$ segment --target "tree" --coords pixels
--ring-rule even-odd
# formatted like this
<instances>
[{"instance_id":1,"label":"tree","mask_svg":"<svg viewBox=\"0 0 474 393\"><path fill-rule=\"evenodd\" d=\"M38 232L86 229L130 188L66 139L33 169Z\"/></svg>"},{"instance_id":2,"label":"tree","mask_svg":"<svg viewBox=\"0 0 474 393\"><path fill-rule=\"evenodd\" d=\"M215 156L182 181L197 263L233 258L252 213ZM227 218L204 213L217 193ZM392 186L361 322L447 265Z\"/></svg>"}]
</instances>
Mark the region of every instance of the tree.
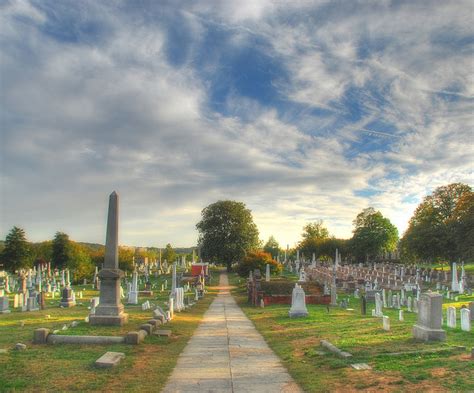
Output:
<instances>
[{"instance_id":1,"label":"tree","mask_svg":"<svg viewBox=\"0 0 474 393\"><path fill-rule=\"evenodd\" d=\"M426 196L416 209L409 222L409 226L402 239L402 246L407 253L423 260L447 259L452 261L456 258L472 256L472 237L464 237L472 230L473 194L471 187L461 183L453 183L446 186L439 187L430 195Z\"/></svg>"},{"instance_id":2,"label":"tree","mask_svg":"<svg viewBox=\"0 0 474 393\"><path fill-rule=\"evenodd\" d=\"M266 253L268 253L273 257L277 257L280 252L280 248L279 244L273 236L274 235L270 236L268 240L264 246L263 249Z\"/></svg>"},{"instance_id":3,"label":"tree","mask_svg":"<svg viewBox=\"0 0 474 393\"><path fill-rule=\"evenodd\" d=\"M302 240L299 244L298 247L303 254L310 256L314 253L318 258L320 254L320 248L325 240L329 239L329 233L328 229L324 226L322 220L319 220L313 223L310 223L304 226L302 236Z\"/></svg>"},{"instance_id":4,"label":"tree","mask_svg":"<svg viewBox=\"0 0 474 393\"><path fill-rule=\"evenodd\" d=\"M67 267L70 256L71 250L71 243L68 235L62 232L56 232L55 236L52 243L52 267L63 269Z\"/></svg>"},{"instance_id":5,"label":"tree","mask_svg":"<svg viewBox=\"0 0 474 393\"><path fill-rule=\"evenodd\" d=\"M398 238L398 229L386 218L379 211L375 211L371 206L359 213L353 223L355 227L351 241L351 248L354 255L358 258L364 258L375 257L385 252L393 251L397 248Z\"/></svg>"},{"instance_id":6,"label":"tree","mask_svg":"<svg viewBox=\"0 0 474 393\"><path fill-rule=\"evenodd\" d=\"M305 231L302 233L303 241L309 239L324 239L329 237L329 232L327 228L323 225L323 220L319 220L315 222L307 224L303 229Z\"/></svg>"},{"instance_id":7,"label":"tree","mask_svg":"<svg viewBox=\"0 0 474 393\"><path fill-rule=\"evenodd\" d=\"M271 254L264 252L258 251L248 253L239 263L237 267L237 273L242 277L247 277L250 271L257 269L259 269L262 275L265 274L266 264L270 264L270 270L271 274L276 274L282 271L283 266L273 259Z\"/></svg>"},{"instance_id":8,"label":"tree","mask_svg":"<svg viewBox=\"0 0 474 393\"><path fill-rule=\"evenodd\" d=\"M119 247L119 257L118 255L119 263L119 267L122 271L132 273L135 267L134 264L134 260L135 252L132 248L126 247Z\"/></svg>"},{"instance_id":9,"label":"tree","mask_svg":"<svg viewBox=\"0 0 474 393\"><path fill-rule=\"evenodd\" d=\"M162 254L162 261L166 260L169 264L175 262L176 258L176 253L170 243L168 243L165 248L165 249Z\"/></svg>"},{"instance_id":10,"label":"tree","mask_svg":"<svg viewBox=\"0 0 474 393\"><path fill-rule=\"evenodd\" d=\"M4 269L13 272L19 269L31 267L32 262L30 246L26 239L25 231L22 229L14 226L6 237L4 248L1 253L0 258L3 263Z\"/></svg>"},{"instance_id":11,"label":"tree","mask_svg":"<svg viewBox=\"0 0 474 393\"><path fill-rule=\"evenodd\" d=\"M32 257L33 261L42 260L47 262L51 261L52 255L52 240L47 240L49 241L45 241L38 243L31 244L32 253Z\"/></svg>"},{"instance_id":12,"label":"tree","mask_svg":"<svg viewBox=\"0 0 474 393\"><path fill-rule=\"evenodd\" d=\"M249 252L258 249L260 245L258 228L253 221L251 211L247 209L244 203L228 200L216 202L206 207L202 212L202 219L196 226L199 232L199 238L198 242L201 249L201 255L203 259L207 259L219 263L223 263L227 265L227 269L230 271L232 263L240 260Z\"/></svg>"},{"instance_id":13,"label":"tree","mask_svg":"<svg viewBox=\"0 0 474 393\"><path fill-rule=\"evenodd\" d=\"M87 249L83 246L75 242L70 242L68 247L68 251L67 268L71 269L73 276L73 281L78 283L84 279L84 278L89 279L93 274L95 266L93 265L92 260L88 253Z\"/></svg>"}]
</instances>

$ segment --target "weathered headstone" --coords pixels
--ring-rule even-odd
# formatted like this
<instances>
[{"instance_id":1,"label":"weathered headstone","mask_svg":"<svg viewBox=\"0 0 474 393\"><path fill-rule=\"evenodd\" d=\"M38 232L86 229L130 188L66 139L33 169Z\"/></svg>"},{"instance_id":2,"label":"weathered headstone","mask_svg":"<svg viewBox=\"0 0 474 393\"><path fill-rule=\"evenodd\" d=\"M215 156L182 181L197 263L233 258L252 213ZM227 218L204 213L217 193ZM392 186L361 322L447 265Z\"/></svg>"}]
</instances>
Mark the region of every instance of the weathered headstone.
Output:
<instances>
[{"instance_id":1,"label":"weathered headstone","mask_svg":"<svg viewBox=\"0 0 474 393\"><path fill-rule=\"evenodd\" d=\"M289 313L290 318L297 317L304 317L308 316L308 313L305 302L305 293L303 289L300 285L296 284L292 292L292 303L290 308Z\"/></svg>"},{"instance_id":2,"label":"weathered headstone","mask_svg":"<svg viewBox=\"0 0 474 393\"><path fill-rule=\"evenodd\" d=\"M9 309L9 300L8 296L3 296L1 297L0 298L0 314L4 314L12 312Z\"/></svg>"},{"instance_id":3,"label":"weathered headstone","mask_svg":"<svg viewBox=\"0 0 474 393\"><path fill-rule=\"evenodd\" d=\"M64 287L62 290L62 297L60 302L60 306L66 308L75 306L76 304L75 300L73 298L73 292L72 288L68 287Z\"/></svg>"},{"instance_id":4,"label":"weathered headstone","mask_svg":"<svg viewBox=\"0 0 474 393\"><path fill-rule=\"evenodd\" d=\"M446 341L446 332L441 329L442 313L442 295L429 292L420 295L420 299L418 302L418 318L417 323L413 328L413 335L416 340L427 341Z\"/></svg>"},{"instance_id":5,"label":"weathered headstone","mask_svg":"<svg viewBox=\"0 0 474 393\"><path fill-rule=\"evenodd\" d=\"M118 195L114 191L109 198L109 205L107 225L106 242L105 257L104 268L100 271L99 276L101 281L100 290L100 302L94 315L90 315L89 321L91 325L124 325L128 320L128 314L124 313L124 308L120 298L120 283L123 273L118 267L118 226L119 216Z\"/></svg>"},{"instance_id":6,"label":"weathered headstone","mask_svg":"<svg viewBox=\"0 0 474 393\"><path fill-rule=\"evenodd\" d=\"M461 329L464 331L470 332L471 330L471 321L470 310L466 308L462 308L460 311L461 317Z\"/></svg>"},{"instance_id":7,"label":"weathered headstone","mask_svg":"<svg viewBox=\"0 0 474 393\"><path fill-rule=\"evenodd\" d=\"M384 316L382 317L383 321L383 329L386 331L390 331L390 318L388 316Z\"/></svg>"},{"instance_id":8,"label":"weathered headstone","mask_svg":"<svg viewBox=\"0 0 474 393\"><path fill-rule=\"evenodd\" d=\"M382 307L383 305L380 293L376 293L375 296L375 315L378 317L382 317L383 315Z\"/></svg>"},{"instance_id":9,"label":"weathered headstone","mask_svg":"<svg viewBox=\"0 0 474 393\"><path fill-rule=\"evenodd\" d=\"M456 328L456 308L452 306L451 306L447 308L447 326L450 328Z\"/></svg>"},{"instance_id":10,"label":"weathered headstone","mask_svg":"<svg viewBox=\"0 0 474 393\"><path fill-rule=\"evenodd\" d=\"M361 298L361 313L362 315L366 315L367 313L367 301L365 296L364 294Z\"/></svg>"}]
</instances>

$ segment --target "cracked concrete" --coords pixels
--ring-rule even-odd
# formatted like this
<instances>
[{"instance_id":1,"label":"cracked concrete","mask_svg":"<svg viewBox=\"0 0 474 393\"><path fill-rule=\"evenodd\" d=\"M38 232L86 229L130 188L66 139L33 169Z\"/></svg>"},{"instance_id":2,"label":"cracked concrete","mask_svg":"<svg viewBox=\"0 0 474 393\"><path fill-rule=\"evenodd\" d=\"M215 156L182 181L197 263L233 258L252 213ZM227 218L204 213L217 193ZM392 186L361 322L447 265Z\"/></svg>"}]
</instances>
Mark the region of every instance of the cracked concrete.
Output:
<instances>
[{"instance_id":1,"label":"cracked concrete","mask_svg":"<svg viewBox=\"0 0 474 393\"><path fill-rule=\"evenodd\" d=\"M180 356L177 365L173 371L163 391L165 393L191 392L278 393L298 393L302 391L294 381L250 321L238 306L229 291L227 276L223 273L220 277L220 292L204 316L203 320Z\"/></svg>"}]
</instances>

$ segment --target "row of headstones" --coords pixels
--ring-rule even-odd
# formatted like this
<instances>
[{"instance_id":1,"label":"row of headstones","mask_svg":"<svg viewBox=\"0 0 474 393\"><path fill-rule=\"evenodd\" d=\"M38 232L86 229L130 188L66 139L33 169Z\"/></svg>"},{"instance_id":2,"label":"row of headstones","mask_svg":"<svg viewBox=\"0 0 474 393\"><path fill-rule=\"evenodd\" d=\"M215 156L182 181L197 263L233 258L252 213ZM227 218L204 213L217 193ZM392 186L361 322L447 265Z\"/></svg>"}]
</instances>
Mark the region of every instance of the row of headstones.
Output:
<instances>
[{"instance_id":1,"label":"row of headstones","mask_svg":"<svg viewBox=\"0 0 474 393\"><path fill-rule=\"evenodd\" d=\"M460 318L461 330L466 331L471 331L471 322L474 317L474 302L470 302L470 309L466 308L460 308ZM447 308L447 327L452 328L456 328L457 324L457 315L456 317L457 312L456 308L452 306Z\"/></svg>"},{"instance_id":2,"label":"row of headstones","mask_svg":"<svg viewBox=\"0 0 474 393\"><path fill-rule=\"evenodd\" d=\"M37 292L28 290L24 293L18 293L13 296L13 308L15 309L19 308L22 311L37 311L45 308L45 304L47 293L45 292ZM73 307L76 303L76 296L74 291L70 288L67 287L62 289L62 297L59 306L62 307ZM9 304L9 296L0 296L0 313L10 313ZM82 299L84 294L80 290L79 294L79 298ZM55 299L55 292L51 292L51 299Z\"/></svg>"}]
</instances>

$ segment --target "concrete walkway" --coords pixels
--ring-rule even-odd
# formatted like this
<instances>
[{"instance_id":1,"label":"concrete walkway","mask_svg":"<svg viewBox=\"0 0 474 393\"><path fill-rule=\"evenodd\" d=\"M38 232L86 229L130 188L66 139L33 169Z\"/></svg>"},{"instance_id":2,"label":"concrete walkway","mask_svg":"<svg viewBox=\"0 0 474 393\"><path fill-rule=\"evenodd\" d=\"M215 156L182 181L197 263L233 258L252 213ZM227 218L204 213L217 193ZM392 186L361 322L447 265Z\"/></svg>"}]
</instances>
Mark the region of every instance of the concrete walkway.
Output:
<instances>
[{"instance_id":1,"label":"concrete walkway","mask_svg":"<svg viewBox=\"0 0 474 393\"><path fill-rule=\"evenodd\" d=\"M220 275L220 292L204 316L203 320L180 356L178 362L163 391L164 393L185 392L216 392L255 393L302 392L296 384L250 321L244 314L230 294L228 287L227 275Z\"/></svg>"}]
</instances>

